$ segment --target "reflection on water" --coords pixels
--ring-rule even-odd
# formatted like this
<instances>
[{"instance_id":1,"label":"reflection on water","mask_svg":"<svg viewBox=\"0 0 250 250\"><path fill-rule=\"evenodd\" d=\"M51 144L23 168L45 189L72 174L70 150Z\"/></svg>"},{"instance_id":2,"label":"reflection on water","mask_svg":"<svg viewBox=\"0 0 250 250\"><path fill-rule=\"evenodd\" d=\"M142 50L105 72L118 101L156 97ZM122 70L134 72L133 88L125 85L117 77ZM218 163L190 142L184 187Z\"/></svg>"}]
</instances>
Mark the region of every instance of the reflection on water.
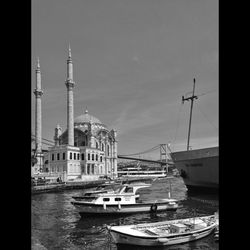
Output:
<instances>
[{"instance_id":1,"label":"reflection on water","mask_svg":"<svg viewBox=\"0 0 250 250\"><path fill-rule=\"evenodd\" d=\"M89 216L82 219L74 207L70 202L72 201L72 196L76 196L81 194L82 190L71 190L60 193L51 193L36 195L32 196L32 249L70 249L74 250L81 249L102 249L107 250L124 249L128 249L128 246L116 245L114 244L106 227L108 225L119 225L163 221L169 219L185 218L195 215L206 215L214 213L218 208L218 197L215 195L205 195L187 196L186 188L181 178L175 178L171 180L172 192L172 197L181 200L181 206L176 212L172 211L162 212L155 215L144 213L127 216L103 217ZM148 200L164 198L168 197L169 186L166 180L155 181L150 188L138 190L142 200L146 201ZM188 243L174 246L158 248L156 249L182 250L197 249L218 249L218 243L214 242L213 234L203 239ZM154 249L146 247L129 246L129 250L136 249Z\"/></svg>"}]
</instances>

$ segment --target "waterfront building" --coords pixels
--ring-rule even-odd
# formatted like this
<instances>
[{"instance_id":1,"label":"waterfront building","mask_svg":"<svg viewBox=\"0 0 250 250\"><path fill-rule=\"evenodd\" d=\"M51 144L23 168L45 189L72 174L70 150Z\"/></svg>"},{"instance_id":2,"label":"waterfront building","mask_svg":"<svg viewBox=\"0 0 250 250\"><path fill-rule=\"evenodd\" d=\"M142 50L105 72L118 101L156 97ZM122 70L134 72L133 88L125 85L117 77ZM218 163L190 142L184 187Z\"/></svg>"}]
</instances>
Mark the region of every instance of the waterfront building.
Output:
<instances>
[{"instance_id":1,"label":"waterfront building","mask_svg":"<svg viewBox=\"0 0 250 250\"><path fill-rule=\"evenodd\" d=\"M102 176L107 176L113 178L117 177L117 132L113 129L109 130L107 126L94 116L90 115L87 109L80 115L74 119L74 104L73 91L76 84L73 80L73 65L70 47L67 62L67 78L65 83L67 90L67 129L63 132L59 124L55 129L54 140L54 146L49 148L48 153L46 156L46 170L52 174L58 174L62 181L75 180L95 180Z\"/></svg>"}]
</instances>

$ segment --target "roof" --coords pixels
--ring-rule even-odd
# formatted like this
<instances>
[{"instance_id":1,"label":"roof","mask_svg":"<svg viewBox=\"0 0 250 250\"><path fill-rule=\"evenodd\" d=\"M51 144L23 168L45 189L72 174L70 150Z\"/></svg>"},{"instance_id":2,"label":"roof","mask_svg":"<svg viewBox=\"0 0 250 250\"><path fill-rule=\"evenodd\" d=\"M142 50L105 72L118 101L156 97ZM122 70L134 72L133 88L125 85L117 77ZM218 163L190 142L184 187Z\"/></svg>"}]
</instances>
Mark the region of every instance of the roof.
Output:
<instances>
[{"instance_id":1,"label":"roof","mask_svg":"<svg viewBox=\"0 0 250 250\"><path fill-rule=\"evenodd\" d=\"M74 119L74 123L89 123L89 122L102 124L102 122L97 118L93 116L88 114L88 110L86 109L84 113L85 114L83 114L79 116Z\"/></svg>"}]
</instances>

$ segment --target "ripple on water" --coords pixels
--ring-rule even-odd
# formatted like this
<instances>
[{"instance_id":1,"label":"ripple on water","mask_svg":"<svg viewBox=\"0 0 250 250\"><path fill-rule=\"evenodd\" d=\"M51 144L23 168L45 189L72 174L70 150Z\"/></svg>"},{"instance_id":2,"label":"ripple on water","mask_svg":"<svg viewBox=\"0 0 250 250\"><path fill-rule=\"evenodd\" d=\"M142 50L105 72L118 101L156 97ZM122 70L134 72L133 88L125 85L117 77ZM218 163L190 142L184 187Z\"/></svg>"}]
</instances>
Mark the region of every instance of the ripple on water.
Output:
<instances>
[{"instance_id":1,"label":"ripple on water","mask_svg":"<svg viewBox=\"0 0 250 250\"><path fill-rule=\"evenodd\" d=\"M170 219L186 218L194 215L194 208L197 215L203 215L210 214L216 211L218 207L218 199L213 197L207 197L201 196L197 197L188 197L182 178L175 178L171 180L172 197L181 200L181 207L175 212L172 211L162 212L156 215L144 214L136 214L128 216L114 217L101 217L89 216L85 218L81 218L74 207L71 203L73 196L81 195L84 190L69 190L62 193L51 193L32 196L32 237L33 247L38 247L38 244L43 249L53 250L56 249L69 249L71 250L86 249L92 250L97 249L109 250L122 249L128 249L128 247L116 246L111 240L106 225L123 225L162 221ZM169 182L165 180L157 181L150 188L140 190L141 199L145 201L164 198L168 198ZM162 249L175 250L205 249L218 250L218 243L214 243L213 234L207 237L198 241L185 244L162 248ZM129 250L136 249L146 249L137 247L129 246ZM36 250L40 248L32 248Z\"/></svg>"}]
</instances>

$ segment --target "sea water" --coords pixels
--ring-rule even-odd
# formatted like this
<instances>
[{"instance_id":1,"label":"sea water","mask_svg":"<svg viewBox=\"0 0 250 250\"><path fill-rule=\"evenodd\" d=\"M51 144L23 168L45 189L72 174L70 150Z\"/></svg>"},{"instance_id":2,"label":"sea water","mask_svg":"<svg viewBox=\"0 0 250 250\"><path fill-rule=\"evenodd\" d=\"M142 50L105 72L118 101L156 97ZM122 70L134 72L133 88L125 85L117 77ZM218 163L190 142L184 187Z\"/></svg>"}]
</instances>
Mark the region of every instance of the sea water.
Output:
<instances>
[{"instance_id":1,"label":"sea water","mask_svg":"<svg viewBox=\"0 0 250 250\"><path fill-rule=\"evenodd\" d=\"M166 220L186 218L196 216L201 216L210 215L219 210L218 194L189 194L181 177L171 179L171 197L180 200L180 207L175 211L169 211L158 213L154 215L147 213L136 214L128 216L112 216L106 217L88 216L82 219L72 204L72 196L77 196L82 194L84 190L68 190L58 193L47 193L34 195L31 197L32 201L31 218L32 250L53 250L58 249L62 250L67 249L74 250L87 249L92 250L96 249L101 250L130 249L154 249L153 247L123 246L117 246L113 241L106 227L108 225L123 225L163 221ZM154 181L151 187L139 190L140 198L145 201L168 198L170 187L169 180L165 179ZM214 233L202 239L187 243L171 246L166 246L159 248L166 250L175 250L208 249L215 250L219 249L219 244L215 240Z\"/></svg>"}]
</instances>

